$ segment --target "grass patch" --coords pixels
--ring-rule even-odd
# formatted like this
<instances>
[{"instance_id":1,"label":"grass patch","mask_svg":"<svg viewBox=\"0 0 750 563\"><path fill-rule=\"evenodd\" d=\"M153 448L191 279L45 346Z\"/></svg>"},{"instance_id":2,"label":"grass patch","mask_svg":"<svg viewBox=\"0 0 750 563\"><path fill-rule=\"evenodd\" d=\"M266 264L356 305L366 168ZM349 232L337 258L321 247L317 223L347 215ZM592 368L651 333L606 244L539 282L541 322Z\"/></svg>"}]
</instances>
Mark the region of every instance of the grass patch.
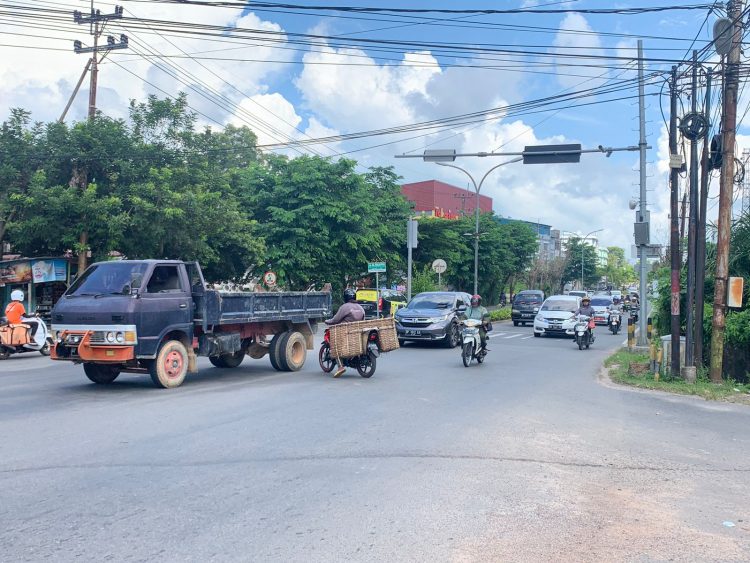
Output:
<instances>
[{"instance_id":1,"label":"grass patch","mask_svg":"<svg viewBox=\"0 0 750 563\"><path fill-rule=\"evenodd\" d=\"M649 363L649 354L631 352L624 349L618 351L605 360L604 364L609 370L610 377L614 382L641 388L659 390L678 394L699 396L707 400L733 402L746 404L750 405L750 386L730 381L726 381L721 384L714 384L708 379L706 370L698 370L698 376L695 384L690 384L679 378L660 376L660 380L655 380L654 374L647 370L643 370L643 366Z\"/></svg>"},{"instance_id":2,"label":"grass patch","mask_svg":"<svg viewBox=\"0 0 750 563\"><path fill-rule=\"evenodd\" d=\"M492 321L496 321L507 320L511 318L511 311L510 307L505 307L491 311L490 312L490 317Z\"/></svg>"}]
</instances>

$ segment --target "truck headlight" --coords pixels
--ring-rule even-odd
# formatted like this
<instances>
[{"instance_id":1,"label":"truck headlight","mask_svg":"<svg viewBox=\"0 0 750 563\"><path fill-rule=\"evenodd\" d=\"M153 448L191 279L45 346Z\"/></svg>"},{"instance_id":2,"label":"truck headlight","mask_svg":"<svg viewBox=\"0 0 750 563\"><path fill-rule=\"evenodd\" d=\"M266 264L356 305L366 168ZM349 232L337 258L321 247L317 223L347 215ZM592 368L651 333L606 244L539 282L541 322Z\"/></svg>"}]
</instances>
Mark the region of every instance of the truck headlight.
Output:
<instances>
[{"instance_id":1,"label":"truck headlight","mask_svg":"<svg viewBox=\"0 0 750 563\"><path fill-rule=\"evenodd\" d=\"M121 332L117 332L115 336L117 343L123 343L124 341L124 334Z\"/></svg>"},{"instance_id":2,"label":"truck headlight","mask_svg":"<svg viewBox=\"0 0 750 563\"><path fill-rule=\"evenodd\" d=\"M115 333L110 331L106 333L106 340L111 343L114 343L116 339Z\"/></svg>"}]
</instances>

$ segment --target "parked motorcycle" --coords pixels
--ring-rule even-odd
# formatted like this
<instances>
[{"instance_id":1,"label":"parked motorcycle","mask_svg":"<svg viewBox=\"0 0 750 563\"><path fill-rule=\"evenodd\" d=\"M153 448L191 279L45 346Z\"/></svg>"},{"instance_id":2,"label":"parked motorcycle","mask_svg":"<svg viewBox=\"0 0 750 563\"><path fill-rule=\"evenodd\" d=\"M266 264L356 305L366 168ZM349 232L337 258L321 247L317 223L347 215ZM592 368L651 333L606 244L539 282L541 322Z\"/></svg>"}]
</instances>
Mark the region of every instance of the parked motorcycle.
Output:
<instances>
[{"instance_id":1,"label":"parked motorcycle","mask_svg":"<svg viewBox=\"0 0 750 563\"><path fill-rule=\"evenodd\" d=\"M355 368L362 378L370 378L375 373L377 362L377 358L380 353L377 343L378 335L376 331L372 331L367 338L366 352L359 356L341 359L343 366L348 367ZM330 329L326 329L324 335L324 339L319 351L319 364L324 373L331 373L337 365L336 359L331 355L330 342Z\"/></svg>"},{"instance_id":2,"label":"parked motorcycle","mask_svg":"<svg viewBox=\"0 0 750 563\"><path fill-rule=\"evenodd\" d=\"M22 320L23 324L31 325L28 329L30 337L30 341L26 344L13 346L13 345L0 344L0 360L4 360L8 358L13 354L37 351L44 356L49 356L53 340L49 333L47 326L43 319L38 316L25 318ZM19 331L19 326L14 329Z\"/></svg>"},{"instance_id":3,"label":"parked motorcycle","mask_svg":"<svg viewBox=\"0 0 750 563\"><path fill-rule=\"evenodd\" d=\"M461 351L462 355L462 360L465 367L469 367L470 363L474 359L481 364L487 354L487 350L481 347L480 327L482 322L476 319L466 319L462 321L462 347Z\"/></svg>"},{"instance_id":4,"label":"parked motorcycle","mask_svg":"<svg viewBox=\"0 0 750 563\"><path fill-rule=\"evenodd\" d=\"M576 343L578 344L579 350L588 349L590 345L594 342L595 338L593 334L593 329L595 325L593 318L583 315L578 315L574 330Z\"/></svg>"},{"instance_id":5,"label":"parked motorcycle","mask_svg":"<svg viewBox=\"0 0 750 563\"><path fill-rule=\"evenodd\" d=\"M621 314L617 311L610 312L609 325L609 329L613 335L617 335L621 327Z\"/></svg>"}]
</instances>

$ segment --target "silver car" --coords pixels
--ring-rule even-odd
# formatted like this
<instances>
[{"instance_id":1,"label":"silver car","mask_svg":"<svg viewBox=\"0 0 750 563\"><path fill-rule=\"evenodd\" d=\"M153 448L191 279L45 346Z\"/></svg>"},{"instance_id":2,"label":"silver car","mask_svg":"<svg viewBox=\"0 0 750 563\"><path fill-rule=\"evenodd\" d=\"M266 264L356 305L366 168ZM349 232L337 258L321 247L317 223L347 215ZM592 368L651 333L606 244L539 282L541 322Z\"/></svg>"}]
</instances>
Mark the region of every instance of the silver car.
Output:
<instances>
[{"instance_id":1,"label":"silver car","mask_svg":"<svg viewBox=\"0 0 750 563\"><path fill-rule=\"evenodd\" d=\"M613 303L613 298L605 295L596 295L591 298L591 305L595 312L594 319L596 324L603 325L608 325L609 323L610 308Z\"/></svg>"},{"instance_id":2,"label":"silver car","mask_svg":"<svg viewBox=\"0 0 750 563\"><path fill-rule=\"evenodd\" d=\"M574 332L575 320L574 313L580 306L580 297L569 295L556 295L546 298L534 320L534 336L539 337L543 335L553 335L574 337Z\"/></svg>"}]
</instances>

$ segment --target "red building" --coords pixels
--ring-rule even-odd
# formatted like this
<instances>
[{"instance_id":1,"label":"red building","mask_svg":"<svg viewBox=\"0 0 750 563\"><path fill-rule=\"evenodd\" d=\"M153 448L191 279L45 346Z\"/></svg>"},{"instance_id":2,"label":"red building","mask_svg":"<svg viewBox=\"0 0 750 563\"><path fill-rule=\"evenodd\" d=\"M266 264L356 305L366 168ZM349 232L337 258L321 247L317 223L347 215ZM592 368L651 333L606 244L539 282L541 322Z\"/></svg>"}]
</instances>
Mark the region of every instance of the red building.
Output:
<instances>
[{"instance_id":1,"label":"red building","mask_svg":"<svg viewBox=\"0 0 750 563\"><path fill-rule=\"evenodd\" d=\"M415 205L415 212L430 213L435 216L447 218L456 218L464 214L469 215L474 213L476 204L476 192L464 189L436 180L403 184L401 190L403 195ZM483 212L492 212L493 199L480 194L479 208Z\"/></svg>"}]
</instances>

